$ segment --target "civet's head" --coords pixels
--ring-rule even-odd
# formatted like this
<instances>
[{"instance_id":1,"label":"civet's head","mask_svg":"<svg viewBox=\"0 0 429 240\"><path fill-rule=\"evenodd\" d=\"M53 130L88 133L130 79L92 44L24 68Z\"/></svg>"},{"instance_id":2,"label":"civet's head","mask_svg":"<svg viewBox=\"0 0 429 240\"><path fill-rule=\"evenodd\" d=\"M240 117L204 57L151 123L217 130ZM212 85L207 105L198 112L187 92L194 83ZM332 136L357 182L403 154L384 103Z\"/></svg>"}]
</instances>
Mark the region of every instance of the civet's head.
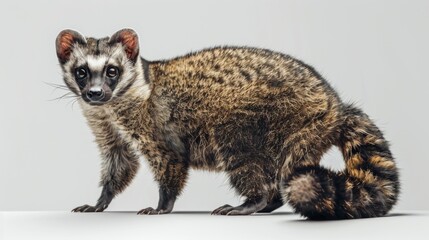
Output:
<instances>
[{"instance_id":1,"label":"civet's head","mask_svg":"<svg viewBox=\"0 0 429 240\"><path fill-rule=\"evenodd\" d=\"M81 96L84 101L92 105L100 105L105 103L112 99L122 96L133 84L137 80L143 77L141 66L141 60L139 56L139 46L137 33L130 29L123 29L109 37L98 39L90 38L86 38L77 32L72 30L64 30L60 32L56 40L56 52L63 71L64 79L67 86L77 95Z\"/></svg>"}]
</instances>

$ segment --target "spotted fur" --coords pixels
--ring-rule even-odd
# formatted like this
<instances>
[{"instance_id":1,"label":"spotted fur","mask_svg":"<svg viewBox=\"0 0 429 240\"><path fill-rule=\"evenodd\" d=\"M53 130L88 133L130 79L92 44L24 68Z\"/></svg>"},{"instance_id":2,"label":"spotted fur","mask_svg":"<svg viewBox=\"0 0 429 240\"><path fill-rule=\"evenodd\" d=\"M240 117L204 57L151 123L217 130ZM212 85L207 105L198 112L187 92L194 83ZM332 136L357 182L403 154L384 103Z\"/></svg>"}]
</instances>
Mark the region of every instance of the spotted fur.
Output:
<instances>
[{"instance_id":1,"label":"spotted fur","mask_svg":"<svg viewBox=\"0 0 429 240\"><path fill-rule=\"evenodd\" d=\"M94 105L81 98L80 104L97 141L103 161L101 176L102 193L96 206L83 205L73 211L103 211L114 197L130 183L139 166L138 157L142 154L148 162L160 189L160 200L157 208L144 208L139 214L157 214L171 212L177 197L184 188L190 168L225 172L235 190L247 200L241 205L236 207L225 205L215 210L213 214L242 215L257 212L270 212L287 202L299 213L311 219L338 219L382 216L390 210L397 200L399 185L397 169L387 143L382 134L367 115L352 105L344 104L333 89L313 68L290 56L264 49L241 47L217 47L196 52L172 59L160 61L149 61L138 57L138 37L131 29L124 29L110 37L100 39L86 38L71 30L62 31L57 39L57 54L64 73L64 80L74 94L81 95L85 88L78 88L73 72L77 66L85 64L92 70L102 72L106 64L116 64L122 72L110 98L102 104ZM341 148L347 168L339 173L328 170L319 165L322 155L333 146ZM89 85L96 81L105 85L102 78L89 80Z\"/></svg>"}]
</instances>

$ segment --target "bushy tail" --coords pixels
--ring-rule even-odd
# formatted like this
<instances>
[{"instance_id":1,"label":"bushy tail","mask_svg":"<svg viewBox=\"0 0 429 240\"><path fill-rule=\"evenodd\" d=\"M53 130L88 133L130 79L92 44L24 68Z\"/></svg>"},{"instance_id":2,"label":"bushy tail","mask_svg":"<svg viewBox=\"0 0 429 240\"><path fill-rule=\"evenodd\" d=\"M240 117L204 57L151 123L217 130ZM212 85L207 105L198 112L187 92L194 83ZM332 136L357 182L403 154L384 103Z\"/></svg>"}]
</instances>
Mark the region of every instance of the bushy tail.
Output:
<instances>
[{"instance_id":1,"label":"bushy tail","mask_svg":"<svg viewBox=\"0 0 429 240\"><path fill-rule=\"evenodd\" d=\"M376 217L385 215L397 201L399 190L398 172L388 145L381 132L367 116L358 109L352 106L346 106L344 110L344 123L340 130L339 138L336 145L341 149L345 160L346 169L341 172L334 172L319 166L307 166L296 169L284 182L283 194L286 199L298 213L311 219L343 219Z\"/></svg>"}]
</instances>

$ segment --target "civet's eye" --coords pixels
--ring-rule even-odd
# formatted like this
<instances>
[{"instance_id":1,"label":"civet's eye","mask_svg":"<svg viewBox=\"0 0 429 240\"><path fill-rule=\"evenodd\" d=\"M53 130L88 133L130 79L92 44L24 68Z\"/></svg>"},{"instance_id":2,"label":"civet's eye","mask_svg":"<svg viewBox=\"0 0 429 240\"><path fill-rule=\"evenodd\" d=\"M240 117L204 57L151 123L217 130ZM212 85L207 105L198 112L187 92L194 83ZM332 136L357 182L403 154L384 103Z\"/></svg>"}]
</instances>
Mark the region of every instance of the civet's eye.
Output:
<instances>
[{"instance_id":1,"label":"civet's eye","mask_svg":"<svg viewBox=\"0 0 429 240\"><path fill-rule=\"evenodd\" d=\"M88 73L85 67L78 67L80 68L76 68L75 72L75 76L77 80L81 80L86 78L88 74Z\"/></svg>"},{"instance_id":2,"label":"civet's eye","mask_svg":"<svg viewBox=\"0 0 429 240\"><path fill-rule=\"evenodd\" d=\"M116 78L118 76L119 72L118 68L113 66L109 66L106 71L106 73L107 77L112 78Z\"/></svg>"}]
</instances>

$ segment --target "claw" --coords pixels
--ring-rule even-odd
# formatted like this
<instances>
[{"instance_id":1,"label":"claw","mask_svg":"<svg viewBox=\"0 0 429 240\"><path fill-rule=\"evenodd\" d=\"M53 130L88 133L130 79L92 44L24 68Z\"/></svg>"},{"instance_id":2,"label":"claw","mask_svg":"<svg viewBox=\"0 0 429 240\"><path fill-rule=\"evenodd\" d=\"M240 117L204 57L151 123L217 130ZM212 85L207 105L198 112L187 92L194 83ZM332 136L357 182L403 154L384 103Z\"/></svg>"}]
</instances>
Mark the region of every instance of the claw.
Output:
<instances>
[{"instance_id":1,"label":"claw","mask_svg":"<svg viewBox=\"0 0 429 240\"><path fill-rule=\"evenodd\" d=\"M211 215L222 215L221 213L225 210L229 208L232 208L232 206L227 204L224 205L212 211Z\"/></svg>"},{"instance_id":2,"label":"claw","mask_svg":"<svg viewBox=\"0 0 429 240\"><path fill-rule=\"evenodd\" d=\"M229 216L240 215L249 215L254 213L256 208L252 207L245 207L241 205L242 206L233 207L227 204L215 209L212 213L212 215L225 215Z\"/></svg>"},{"instance_id":3,"label":"claw","mask_svg":"<svg viewBox=\"0 0 429 240\"><path fill-rule=\"evenodd\" d=\"M100 212L104 211L105 207L96 207L88 205L82 205L84 206L80 206L73 209L72 212Z\"/></svg>"},{"instance_id":4,"label":"claw","mask_svg":"<svg viewBox=\"0 0 429 240\"><path fill-rule=\"evenodd\" d=\"M140 215L150 215L156 212L156 210L151 207L149 207L144 209L143 209L138 212L137 214Z\"/></svg>"},{"instance_id":5,"label":"claw","mask_svg":"<svg viewBox=\"0 0 429 240\"><path fill-rule=\"evenodd\" d=\"M159 209L153 209L152 207L148 207L148 208L143 209L136 213L139 215L157 215L169 213L171 211L167 211L163 209L157 210Z\"/></svg>"}]
</instances>

